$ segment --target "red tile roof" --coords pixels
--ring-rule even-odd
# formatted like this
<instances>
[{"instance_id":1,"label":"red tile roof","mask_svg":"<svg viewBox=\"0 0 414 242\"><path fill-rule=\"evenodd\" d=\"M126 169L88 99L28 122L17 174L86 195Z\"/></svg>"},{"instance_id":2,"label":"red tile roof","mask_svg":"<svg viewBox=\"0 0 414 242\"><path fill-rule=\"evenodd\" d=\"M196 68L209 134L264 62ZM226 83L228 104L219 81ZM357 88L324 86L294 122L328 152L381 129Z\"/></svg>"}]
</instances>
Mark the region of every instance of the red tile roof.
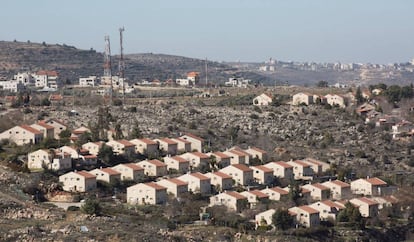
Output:
<instances>
[{"instance_id":1,"label":"red tile roof","mask_svg":"<svg viewBox=\"0 0 414 242\"><path fill-rule=\"evenodd\" d=\"M239 147L236 146L231 149L229 150L232 151L236 151L241 153L245 156L249 156L251 155Z\"/></svg>"},{"instance_id":2,"label":"red tile roof","mask_svg":"<svg viewBox=\"0 0 414 242\"><path fill-rule=\"evenodd\" d=\"M319 213L319 211L309 206L306 205L302 206L301 206L298 208L310 214L314 214Z\"/></svg>"},{"instance_id":3,"label":"red tile roof","mask_svg":"<svg viewBox=\"0 0 414 242\"><path fill-rule=\"evenodd\" d=\"M187 136L190 137L194 139L196 139L202 142L205 140L201 138L190 133L187 133L183 136ZM181 137L183 137L182 135Z\"/></svg>"},{"instance_id":4,"label":"red tile roof","mask_svg":"<svg viewBox=\"0 0 414 242\"><path fill-rule=\"evenodd\" d=\"M96 176L86 171L76 171L75 173L80 175L86 178L87 179L97 178L96 177Z\"/></svg>"},{"instance_id":5,"label":"red tile roof","mask_svg":"<svg viewBox=\"0 0 414 242\"><path fill-rule=\"evenodd\" d=\"M231 157L227 155L222 152L215 152L213 153L212 154L212 155L218 157L222 159L230 158Z\"/></svg>"},{"instance_id":6,"label":"red tile roof","mask_svg":"<svg viewBox=\"0 0 414 242\"><path fill-rule=\"evenodd\" d=\"M63 96L59 94L51 94L49 97L49 101L59 101L63 100Z\"/></svg>"},{"instance_id":7,"label":"red tile roof","mask_svg":"<svg viewBox=\"0 0 414 242\"><path fill-rule=\"evenodd\" d=\"M199 73L197 72L191 72L187 73L187 76L190 77L195 77L199 75Z\"/></svg>"},{"instance_id":8,"label":"red tile roof","mask_svg":"<svg viewBox=\"0 0 414 242\"><path fill-rule=\"evenodd\" d=\"M238 169L243 171L244 172L248 172L253 171L252 169L247 166L243 164L232 164L234 165L230 165Z\"/></svg>"},{"instance_id":9,"label":"red tile roof","mask_svg":"<svg viewBox=\"0 0 414 242\"><path fill-rule=\"evenodd\" d=\"M226 152L229 152L235 155L244 157L249 156L247 153L239 151L240 150L230 150Z\"/></svg>"},{"instance_id":10,"label":"red tile roof","mask_svg":"<svg viewBox=\"0 0 414 242\"><path fill-rule=\"evenodd\" d=\"M123 165L129 168L130 168L135 171L142 170L143 170L145 169L140 166L134 163L127 163L125 164L121 164Z\"/></svg>"},{"instance_id":11,"label":"red tile roof","mask_svg":"<svg viewBox=\"0 0 414 242\"><path fill-rule=\"evenodd\" d=\"M224 179L232 179L232 176L231 176L219 171L214 172L211 174L213 174L220 177Z\"/></svg>"},{"instance_id":12,"label":"red tile roof","mask_svg":"<svg viewBox=\"0 0 414 242\"><path fill-rule=\"evenodd\" d=\"M384 181L378 178L374 177L375 178L369 178L365 180L373 185L381 186L381 185L383 186L388 184Z\"/></svg>"},{"instance_id":13,"label":"red tile roof","mask_svg":"<svg viewBox=\"0 0 414 242\"><path fill-rule=\"evenodd\" d=\"M150 182L148 183L142 183L145 185L155 189L156 190L164 190L168 189L154 182Z\"/></svg>"},{"instance_id":14,"label":"red tile roof","mask_svg":"<svg viewBox=\"0 0 414 242\"><path fill-rule=\"evenodd\" d=\"M238 200L242 199L246 199L246 197L242 195L237 192L233 191L229 191L225 192L225 194L229 195L237 199Z\"/></svg>"},{"instance_id":15,"label":"red tile roof","mask_svg":"<svg viewBox=\"0 0 414 242\"><path fill-rule=\"evenodd\" d=\"M257 169L262 171L265 172L273 173L273 170L262 165L257 165L259 166L252 166L253 169Z\"/></svg>"},{"instance_id":16,"label":"red tile roof","mask_svg":"<svg viewBox=\"0 0 414 242\"><path fill-rule=\"evenodd\" d=\"M166 166L166 164L156 159L152 159L154 160L148 160L148 162L158 167L162 167Z\"/></svg>"},{"instance_id":17,"label":"red tile roof","mask_svg":"<svg viewBox=\"0 0 414 242\"><path fill-rule=\"evenodd\" d=\"M298 160L294 161L293 162L301 166L306 167L310 167L310 165L302 161Z\"/></svg>"},{"instance_id":18,"label":"red tile roof","mask_svg":"<svg viewBox=\"0 0 414 242\"><path fill-rule=\"evenodd\" d=\"M102 168L101 171L106 173L110 175L119 175L122 174L117 171L111 168Z\"/></svg>"},{"instance_id":19,"label":"red tile roof","mask_svg":"<svg viewBox=\"0 0 414 242\"><path fill-rule=\"evenodd\" d=\"M195 177L199 179L200 180L210 180L210 178L201 173L197 172L193 173L190 174L190 175Z\"/></svg>"},{"instance_id":20,"label":"red tile roof","mask_svg":"<svg viewBox=\"0 0 414 242\"><path fill-rule=\"evenodd\" d=\"M189 161L179 156L174 156L170 158L173 159L179 162L180 163L189 163Z\"/></svg>"},{"instance_id":21,"label":"red tile roof","mask_svg":"<svg viewBox=\"0 0 414 242\"><path fill-rule=\"evenodd\" d=\"M31 133L36 134L43 134L42 132L34 128L27 125L20 125L20 127Z\"/></svg>"},{"instance_id":22,"label":"red tile roof","mask_svg":"<svg viewBox=\"0 0 414 242\"><path fill-rule=\"evenodd\" d=\"M95 155L84 155L83 157L87 159L95 159L98 157Z\"/></svg>"},{"instance_id":23,"label":"red tile roof","mask_svg":"<svg viewBox=\"0 0 414 242\"><path fill-rule=\"evenodd\" d=\"M165 180L168 181L177 185L180 186L188 185L188 183L181 180L177 178L172 178Z\"/></svg>"},{"instance_id":24,"label":"red tile roof","mask_svg":"<svg viewBox=\"0 0 414 242\"><path fill-rule=\"evenodd\" d=\"M49 71L45 70L41 70L39 71L35 74L40 75L54 76L58 76L58 72L56 71Z\"/></svg>"},{"instance_id":25,"label":"red tile roof","mask_svg":"<svg viewBox=\"0 0 414 242\"><path fill-rule=\"evenodd\" d=\"M322 163L317 161L318 160L310 159L312 158L307 158L302 161L307 162L318 166L322 166Z\"/></svg>"},{"instance_id":26,"label":"red tile roof","mask_svg":"<svg viewBox=\"0 0 414 242\"><path fill-rule=\"evenodd\" d=\"M345 187L350 187L350 184L347 183L339 180L334 180L329 182L344 188Z\"/></svg>"},{"instance_id":27,"label":"red tile roof","mask_svg":"<svg viewBox=\"0 0 414 242\"><path fill-rule=\"evenodd\" d=\"M43 122L40 122L40 121L36 124L43 127L47 129L47 130L54 129L54 127L47 124Z\"/></svg>"},{"instance_id":28,"label":"red tile roof","mask_svg":"<svg viewBox=\"0 0 414 242\"><path fill-rule=\"evenodd\" d=\"M144 143L152 145L156 145L158 143L148 138L143 138L141 139L137 139L140 141Z\"/></svg>"},{"instance_id":29,"label":"red tile roof","mask_svg":"<svg viewBox=\"0 0 414 242\"><path fill-rule=\"evenodd\" d=\"M276 162L272 162L279 165L285 168L293 168L293 166L283 161L280 161Z\"/></svg>"},{"instance_id":30,"label":"red tile roof","mask_svg":"<svg viewBox=\"0 0 414 242\"><path fill-rule=\"evenodd\" d=\"M196 151L197 152L192 152L190 153L198 157L204 159L206 159L211 158L209 156L203 153Z\"/></svg>"},{"instance_id":31,"label":"red tile roof","mask_svg":"<svg viewBox=\"0 0 414 242\"><path fill-rule=\"evenodd\" d=\"M116 142L120 143L126 147L131 147L135 146L135 145L127 140L123 139L124 140L117 140Z\"/></svg>"},{"instance_id":32,"label":"red tile roof","mask_svg":"<svg viewBox=\"0 0 414 242\"><path fill-rule=\"evenodd\" d=\"M159 141L166 143L170 145L175 145L178 143L173 140L168 138L163 138L158 140L161 140Z\"/></svg>"},{"instance_id":33,"label":"red tile roof","mask_svg":"<svg viewBox=\"0 0 414 242\"><path fill-rule=\"evenodd\" d=\"M329 188L319 183L313 183L315 184L310 184L313 186L321 190L329 190Z\"/></svg>"},{"instance_id":34,"label":"red tile roof","mask_svg":"<svg viewBox=\"0 0 414 242\"><path fill-rule=\"evenodd\" d=\"M269 188L269 189L282 195L286 195L290 193L289 192L279 187L271 187L273 188Z\"/></svg>"},{"instance_id":35,"label":"red tile roof","mask_svg":"<svg viewBox=\"0 0 414 242\"><path fill-rule=\"evenodd\" d=\"M185 139L179 138L173 138L172 140L180 142L187 144L191 144L191 142Z\"/></svg>"},{"instance_id":36,"label":"red tile roof","mask_svg":"<svg viewBox=\"0 0 414 242\"><path fill-rule=\"evenodd\" d=\"M325 200L320 202L332 208L333 207L337 208L339 211L339 209L343 209L346 207L341 204L337 203L336 203L330 200Z\"/></svg>"},{"instance_id":37,"label":"red tile roof","mask_svg":"<svg viewBox=\"0 0 414 242\"><path fill-rule=\"evenodd\" d=\"M249 191L246 191L260 198L266 198L270 197L266 194L258 190L253 190Z\"/></svg>"},{"instance_id":38,"label":"red tile roof","mask_svg":"<svg viewBox=\"0 0 414 242\"><path fill-rule=\"evenodd\" d=\"M61 121L56 119L50 119L44 122L47 122L45 123L55 122L61 125L66 127L67 125Z\"/></svg>"},{"instance_id":39,"label":"red tile roof","mask_svg":"<svg viewBox=\"0 0 414 242\"><path fill-rule=\"evenodd\" d=\"M369 205L370 206L374 205L378 205L378 204L377 202L372 200L365 197L362 197L358 198L354 198L361 201Z\"/></svg>"}]
</instances>

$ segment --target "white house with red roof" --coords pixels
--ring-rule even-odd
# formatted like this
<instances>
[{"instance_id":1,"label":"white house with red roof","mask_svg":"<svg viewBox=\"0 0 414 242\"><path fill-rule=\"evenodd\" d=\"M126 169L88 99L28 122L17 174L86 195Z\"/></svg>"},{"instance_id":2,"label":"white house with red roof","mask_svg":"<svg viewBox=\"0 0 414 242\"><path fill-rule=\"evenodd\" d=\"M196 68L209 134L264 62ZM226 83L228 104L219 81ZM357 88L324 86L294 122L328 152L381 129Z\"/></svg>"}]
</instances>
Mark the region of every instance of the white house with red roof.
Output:
<instances>
[{"instance_id":1,"label":"white house with red roof","mask_svg":"<svg viewBox=\"0 0 414 242\"><path fill-rule=\"evenodd\" d=\"M181 138L171 138L171 140L175 141L177 144L177 148L178 152L190 152L192 151L191 146L191 142L185 139Z\"/></svg>"},{"instance_id":2,"label":"white house with red roof","mask_svg":"<svg viewBox=\"0 0 414 242\"><path fill-rule=\"evenodd\" d=\"M291 213L290 214L294 216L296 224L308 228L318 226L320 225L320 220L319 211L307 205L303 205L305 206L295 207L290 208L287 210Z\"/></svg>"},{"instance_id":3,"label":"white house with red roof","mask_svg":"<svg viewBox=\"0 0 414 242\"><path fill-rule=\"evenodd\" d=\"M63 185L62 187L64 191L75 192L86 192L91 191L96 189L97 185L96 180L96 176L89 173L90 172L84 171L73 171L60 176L59 177L59 182Z\"/></svg>"},{"instance_id":4,"label":"white house with red roof","mask_svg":"<svg viewBox=\"0 0 414 242\"><path fill-rule=\"evenodd\" d=\"M198 172L194 172L196 173L189 173L178 177L178 179L188 183L188 190L194 193L199 193L203 195L207 195L211 194L211 179L203 174Z\"/></svg>"},{"instance_id":5,"label":"white house with red roof","mask_svg":"<svg viewBox=\"0 0 414 242\"><path fill-rule=\"evenodd\" d=\"M91 130L88 128L84 126L82 126L76 129L72 130L70 138L71 142L73 142L73 143L77 141L79 137L80 136L86 133L91 133Z\"/></svg>"},{"instance_id":6,"label":"white house with red roof","mask_svg":"<svg viewBox=\"0 0 414 242\"><path fill-rule=\"evenodd\" d=\"M96 142L88 142L82 145L82 149L88 150L89 153L93 155L98 155L99 152L102 147L105 143L106 142L100 141Z\"/></svg>"},{"instance_id":7,"label":"white house with red roof","mask_svg":"<svg viewBox=\"0 0 414 242\"><path fill-rule=\"evenodd\" d=\"M127 188L127 203L133 205L140 204L138 205L151 204L165 204L167 200L167 188L158 184L154 182L147 183L141 183L131 186Z\"/></svg>"},{"instance_id":8,"label":"white house with red roof","mask_svg":"<svg viewBox=\"0 0 414 242\"><path fill-rule=\"evenodd\" d=\"M261 190L261 192L267 194L270 200L279 201L283 199L288 197L289 192L288 191L283 189L279 187L270 187L272 188L267 187L267 188Z\"/></svg>"},{"instance_id":9,"label":"white house with red roof","mask_svg":"<svg viewBox=\"0 0 414 242\"><path fill-rule=\"evenodd\" d=\"M178 152L178 143L171 139L167 138L163 138L159 139L155 139L153 140L159 144L159 149L165 153L168 154L172 155L176 155Z\"/></svg>"},{"instance_id":10,"label":"white house with red roof","mask_svg":"<svg viewBox=\"0 0 414 242\"><path fill-rule=\"evenodd\" d=\"M241 152L237 150L227 150L222 152L223 153L226 155L230 157L230 164L248 164L248 154L244 153L246 152Z\"/></svg>"},{"instance_id":11,"label":"white house with red roof","mask_svg":"<svg viewBox=\"0 0 414 242\"><path fill-rule=\"evenodd\" d=\"M34 77L35 83L35 87L38 88L43 88L45 87L57 89L60 85L60 81L59 83L58 78L59 75L57 71L41 70L31 75Z\"/></svg>"},{"instance_id":12,"label":"white house with red roof","mask_svg":"<svg viewBox=\"0 0 414 242\"><path fill-rule=\"evenodd\" d=\"M134 163L123 163L112 167L112 169L120 173L121 175L121 180L123 181L127 180L134 181L139 181L144 178L144 168Z\"/></svg>"},{"instance_id":13,"label":"white house with red roof","mask_svg":"<svg viewBox=\"0 0 414 242\"><path fill-rule=\"evenodd\" d=\"M222 152L217 151L217 152L208 153L207 155L210 155L210 157L215 159L218 168L222 168L230 165L231 163L230 164L231 157Z\"/></svg>"},{"instance_id":14,"label":"white house with red roof","mask_svg":"<svg viewBox=\"0 0 414 242\"><path fill-rule=\"evenodd\" d=\"M366 178L368 179L361 178L351 182L350 184L352 193L355 194L368 195L375 196L379 196L383 195L383 194L382 190L386 189L388 185L386 182L378 178L374 177L372 178Z\"/></svg>"},{"instance_id":15,"label":"white house with red roof","mask_svg":"<svg viewBox=\"0 0 414 242\"><path fill-rule=\"evenodd\" d=\"M42 132L28 125L19 125L21 126L16 126L5 131L0 134L0 140L7 139L11 142L15 143L17 145L32 144L36 144L40 143L43 139L44 137Z\"/></svg>"},{"instance_id":16,"label":"white house with red roof","mask_svg":"<svg viewBox=\"0 0 414 242\"><path fill-rule=\"evenodd\" d=\"M273 99L270 94L263 93L253 98L253 105L258 106L267 106L271 104L273 100Z\"/></svg>"},{"instance_id":17,"label":"white house with red roof","mask_svg":"<svg viewBox=\"0 0 414 242\"><path fill-rule=\"evenodd\" d=\"M272 183L274 179L273 170L262 165L257 165L259 166L250 166L251 169L253 169L253 176L255 181L260 184L270 184Z\"/></svg>"},{"instance_id":18,"label":"white house with red roof","mask_svg":"<svg viewBox=\"0 0 414 242\"><path fill-rule=\"evenodd\" d=\"M333 222L336 221L337 216L340 211L346 207L342 205L343 204L332 202L334 201L327 200L323 200L325 201L319 201L309 205L311 207L319 211L320 220L323 221L329 221Z\"/></svg>"},{"instance_id":19,"label":"white house with red roof","mask_svg":"<svg viewBox=\"0 0 414 242\"><path fill-rule=\"evenodd\" d=\"M40 122L32 124L30 126L35 129L40 131L43 132L43 137L46 138L53 139L54 137L54 127L43 122Z\"/></svg>"},{"instance_id":20,"label":"white house with red roof","mask_svg":"<svg viewBox=\"0 0 414 242\"><path fill-rule=\"evenodd\" d=\"M288 161L287 163L292 166L293 166L294 179L298 180L299 179L303 179L312 178L314 174L313 169L312 171L311 165L300 160L295 160L297 161Z\"/></svg>"},{"instance_id":21,"label":"white house with red roof","mask_svg":"<svg viewBox=\"0 0 414 242\"><path fill-rule=\"evenodd\" d=\"M188 183L179 179L175 178L171 178L169 179L163 179L157 182L157 184L167 188L167 192L168 194L172 194L175 197L179 197L184 194L188 192Z\"/></svg>"},{"instance_id":22,"label":"white house with red roof","mask_svg":"<svg viewBox=\"0 0 414 242\"><path fill-rule=\"evenodd\" d=\"M130 142L135 145L135 149L136 153L142 154L145 155L154 155L158 153L158 143L150 139L146 138L143 138L139 139L133 139L128 142Z\"/></svg>"},{"instance_id":23,"label":"white house with red roof","mask_svg":"<svg viewBox=\"0 0 414 242\"><path fill-rule=\"evenodd\" d=\"M329 168L330 170L330 164L311 158L306 158L302 160L301 161L306 163L310 165L312 170L313 170L314 174L319 174L328 170Z\"/></svg>"},{"instance_id":24,"label":"white house with red roof","mask_svg":"<svg viewBox=\"0 0 414 242\"><path fill-rule=\"evenodd\" d=\"M180 156L171 156L167 155L167 156L163 158L164 162L167 166L167 169L170 170L174 170L180 173L185 173L189 171L190 167L190 162L186 159Z\"/></svg>"},{"instance_id":25,"label":"white house with red roof","mask_svg":"<svg viewBox=\"0 0 414 242\"><path fill-rule=\"evenodd\" d=\"M167 174L167 165L163 162L160 161L156 159L151 159L153 160L145 160L135 163L143 168L144 168L145 175L153 177L158 177L163 176Z\"/></svg>"},{"instance_id":26,"label":"white house with red roof","mask_svg":"<svg viewBox=\"0 0 414 242\"><path fill-rule=\"evenodd\" d=\"M240 212L244 209L247 208L247 198L240 194L234 191L225 191L227 192L220 193L214 196L210 196L210 202L209 206L224 206L231 211Z\"/></svg>"},{"instance_id":27,"label":"white house with red roof","mask_svg":"<svg viewBox=\"0 0 414 242\"><path fill-rule=\"evenodd\" d=\"M250 155L250 159L258 158L260 161L265 162L267 161L267 152L263 150L256 147L248 147L248 149L243 150Z\"/></svg>"},{"instance_id":28,"label":"white house with red roof","mask_svg":"<svg viewBox=\"0 0 414 242\"><path fill-rule=\"evenodd\" d=\"M96 176L96 180L101 181L107 182L108 183L112 183L117 181L121 181L121 173L111 168L97 168L90 171L88 172L91 174L95 176Z\"/></svg>"},{"instance_id":29,"label":"white house with red roof","mask_svg":"<svg viewBox=\"0 0 414 242\"><path fill-rule=\"evenodd\" d=\"M364 197L360 197L358 198L354 198L348 201L352 204L358 208L362 217L376 217L378 214L378 207L379 205L375 200Z\"/></svg>"},{"instance_id":30,"label":"white house with red roof","mask_svg":"<svg viewBox=\"0 0 414 242\"><path fill-rule=\"evenodd\" d=\"M235 147L230 148L230 151L239 153L241 155L245 157L244 160L244 164L249 165L250 163L250 161L251 155L241 148L237 146L233 146Z\"/></svg>"},{"instance_id":31,"label":"white house with red roof","mask_svg":"<svg viewBox=\"0 0 414 242\"><path fill-rule=\"evenodd\" d=\"M81 150L73 146L68 146L66 145L61 147L58 149L62 152L68 153L71 157L73 159L77 159L81 158Z\"/></svg>"},{"instance_id":32,"label":"white house with red roof","mask_svg":"<svg viewBox=\"0 0 414 242\"><path fill-rule=\"evenodd\" d=\"M113 151L115 154L124 155L131 155L135 154L135 145L127 140L123 139L119 140L112 140L107 142L106 145L112 147Z\"/></svg>"},{"instance_id":33,"label":"white house with red roof","mask_svg":"<svg viewBox=\"0 0 414 242\"><path fill-rule=\"evenodd\" d=\"M209 167L210 165L210 156L207 155L203 153L196 151L192 152L188 152L181 155L179 156L189 161L190 167Z\"/></svg>"},{"instance_id":34,"label":"white house with red roof","mask_svg":"<svg viewBox=\"0 0 414 242\"><path fill-rule=\"evenodd\" d=\"M30 170L38 170L46 168L52 170L58 171L59 170L64 170L72 168L72 160L69 154L61 152L57 150L51 149L50 150L44 149L40 149L33 152L28 153L28 161L27 165Z\"/></svg>"},{"instance_id":35,"label":"white house with red roof","mask_svg":"<svg viewBox=\"0 0 414 242\"><path fill-rule=\"evenodd\" d=\"M247 166L243 164L233 164L231 165L221 169L219 171L228 175L232 177L235 182L235 185L239 185L246 186L251 185L254 181L253 173L253 169L252 169Z\"/></svg>"},{"instance_id":36,"label":"white house with red roof","mask_svg":"<svg viewBox=\"0 0 414 242\"><path fill-rule=\"evenodd\" d=\"M276 162L270 162L266 164L264 164L264 166L273 170L273 174L275 177L284 178L289 180L294 178L293 167L293 166L283 161L280 161Z\"/></svg>"},{"instance_id":37,"label":"white house with red roof","mask_svg":"<svg viewBox=\"0 0 414 242\"><path fill-rule=\"evenodd\" d=\"M233 178L230 176L226 174L219 171L215 171L217 172L210 172L205 174L205 176L209 177L211 180L211 185L215 186L216 191L223 191L232 189L233 185Z\"/></svg>"},{"instance_id":38,"label":"white house with red roof","mask_svg":"<svg viewBox=\"0 0 414 242\"><path fill-rule=\"evenodd\" d=\"M248 190L250 191L246 191L240 192L240 194L246 197L250 205L250 208L255 208L260 202L264 202L268 200L269 200L269 196L265 193L259 190Z\"/></svg>"},{"instance_id":39,"label":"white house with red roof","mask_svg":"<svg viewBox=\"0 0 414 242\"><path fill-rule=\"evenodd\" d=\"M343 199L347 199L351 197L352 193L351 191L350 184L347 183L339 180L335 180L331 181L327 181L321 184L324 186L329 188L330 190L332 199L339 200Z\"/></svg>"},{"instance_id":40,"label":"white house with red roof","mask_svg":"<svg viewBox=\"0 0 414 242\"><path fill-rule=\"evenodd\" d=\"M317 201L326 200L330 198L330 189L327 187L326 187L319 183L315 183L313 184L307 184L302 186L302 188L304 188L310 191L311 193L311 198L314 200L319 200Z\"/></svg>"},{"instance_id":41,"label":"white house with red roof","mask_svg":"<svg viewBox=\"0 0 414 242\"><path fill-rule=\"evenodd\" d=\"M67 129L67 125L62 122L62 121L55 119L47 119L49 120L43 120L38 122L40 123L44 123L53 127L54 127L54 135L55 139L60 139L60 133L65 130Z\"/></svg>"},{"instance_id":42,"label":"white house with red roof","mask_svg":"<svg viewBox=\"0 0 414 242\"><path fill-rule=\"evenodd\" d=\"M197 136L190 133L186 133L186 134L181 136L180 138L188 141L191 142L191 150L194 151L203 152L204 141L205 140Z\"/></svg>"}]
</instances>

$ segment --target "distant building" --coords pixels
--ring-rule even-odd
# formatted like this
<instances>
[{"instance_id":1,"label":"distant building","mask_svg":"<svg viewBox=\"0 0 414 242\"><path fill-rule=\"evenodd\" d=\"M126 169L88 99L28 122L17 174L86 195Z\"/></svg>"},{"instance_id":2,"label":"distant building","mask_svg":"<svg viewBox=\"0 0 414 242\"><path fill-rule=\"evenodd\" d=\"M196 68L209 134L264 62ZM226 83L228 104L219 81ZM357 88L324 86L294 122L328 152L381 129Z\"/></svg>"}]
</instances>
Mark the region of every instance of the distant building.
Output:
<instances>
[{"instance_id":1,"label":"distant building","mask_svg":"<svg viewBox=\"0 0 414 242\"><path fill-rule=\"evenodd\" d=\"M273 100L273 99L270 94L263 93L253 99L253 105L258 106L267 106L271 104Z\"/></svg>"},{"instance_id":2,"label":"distant building","mask_svg":"<svg viewBox=\"0 0 414 242\"><path fill-rule=\"evenodd\" d=\"M99 85L99 81L97 77L98 76L88 76L90 77L80 78L79 79L79 86L84 87L95 87L95 86Z\"/></svg>"},{"instance_id":3,"label":"distant building","mask_svg":"<svg viewBox=\"0 0 414 242\"><path fill-rule=\"evenodd\" d=\"M25 86L20 82L15 80L10 80L8 81L0 81L0 86L2 89L3 90L12 92L16 93L25 90Z\"/></svg>"},{"instance_id":4,"label":"distant building","mask_svg":"<svg viewBox=\"0 0 414 242\"><path fill-rule=\"evenodd\" d=\"M309 105L314 103L313 96L312 94L306 93L301 92L294 95L293 96L292 104L295 105L300 105L302 104Z\"/></svg>"},{"instance_id":5,"label":"distant building","mask_svg":"<svg viewBox=\"0 0 414 242\"><path fill-rule=\"evenodd\" d=\"M36 72L33 76L35 80L35 87L40 88L45 88L43 87L58 89L60 85L60 83L58 79L58 72L54 71L47 71L44 70Z\"/></svg>"},{"instance_id":6,"label":"distant building","mask_svg":"<svg viewBox=\"0 0 414 242\"><path fill-rule=\"evenodd\" d=\"M195 86L199 81L199 73L197 72L191 72L187 73L187 78L185 79L176 79L176 84L178 84L180 86Z\"/></svg>"},{"instance_id":7,"label":"distant building","mask_svg":"<svg viewBox=\"0 0 414 242\"><path fill-rule=\"evenodd\" d=\"M232 87L238 87L245 88L250 84L251 80L246 79L242 78L229 78L229 79L226 83L225 81L225 86Z\"/></svg>"}]
</instances>

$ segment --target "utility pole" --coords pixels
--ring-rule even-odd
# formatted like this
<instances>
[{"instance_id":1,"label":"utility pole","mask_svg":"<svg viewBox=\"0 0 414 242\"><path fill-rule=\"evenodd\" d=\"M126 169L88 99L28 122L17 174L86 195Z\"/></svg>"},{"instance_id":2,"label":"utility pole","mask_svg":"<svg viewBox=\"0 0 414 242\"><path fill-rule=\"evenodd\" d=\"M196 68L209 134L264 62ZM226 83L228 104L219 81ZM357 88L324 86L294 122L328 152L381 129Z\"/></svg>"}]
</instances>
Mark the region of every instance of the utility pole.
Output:
<instances>
[{"instance_id":1,"label":"utility pole","mask_svg":"<svg viewBox=\"0 0 414 242\"><path fill-rule=\"evenodd\" d=\"M105 44L104 63L104 77L109 77L110 83L110 106L112 106L113 100L113 90L112 75L111 54L110 45L110 41L109 36L105 36Z\"/></svg>"},{"instance_id":2,"label":"utility pole","mask_svg":"<svg viewBox=\"0 0 414 242\"><path fill-rule=\"evenodd\" d=\"M123 105L125 105L125 77L124 72L125 68L124 64L123 47L123 32L125 29L126 28L122 27L120 29L119 27L120 39L120 52L119 69L119 78L122 79L122 87L123 101Z\"/></svg>"},{"instance_id":3,"label":"utility pole","mask_svg":"<svg viewBox=\"0 0 414 242\"><path fill-rule=\"evenodd\" d=\"M207 61L207 57L205 60L205 66L206 78L205 76L206 80L206 88L208 85L208 74Z\"/></svg>"}]
</instances>

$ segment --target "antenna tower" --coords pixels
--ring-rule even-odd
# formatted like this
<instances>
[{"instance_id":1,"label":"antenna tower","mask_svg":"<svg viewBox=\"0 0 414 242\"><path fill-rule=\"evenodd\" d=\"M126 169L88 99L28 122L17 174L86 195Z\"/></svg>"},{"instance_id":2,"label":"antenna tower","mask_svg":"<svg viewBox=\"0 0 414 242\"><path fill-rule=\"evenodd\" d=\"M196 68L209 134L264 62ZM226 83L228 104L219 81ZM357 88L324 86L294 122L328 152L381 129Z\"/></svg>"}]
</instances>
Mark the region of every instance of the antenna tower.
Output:
<instances>
[{"instance_id":1,"label":"antenna tower","mask_svg":"<svg viewBox=\"0 0 414 242\"><path fill-rule=\"evenodd\" d=\"M125 29L126 28L123 27L119 28L120 36L120 52L119 69L119 76L120 80L122 77L122 88L123 100L123 104L125 104L125 85L124 70L125 66L124 62L123 49L123 32Z\"/></svg>"},{"instance_id":2,"label":"antenna tower","mask_svg":"<svg viewBox=\"0 0 414 242\"><path fill-rule=\"evenodd\" d=\"M207 57L205 60L205 66L206 78L205 76L206 80L205 79L206 83L206 87L208 87L208 71L207 67L208 69L207 64L208 64L207 61Z\"/></svg>"},{"instance_id":3,"label":"antenna tower","mask_svg":"<svg viewBox=\"0 0 414 242\"><path fill-rule=\"evenodd\" d=\"M112 105L113 99L113 91L112 78L112 74L111 72L112 68L111 63L111 59L110 40L108 34L106 37L105 35L105 44L104 63L104 77L109 77L110 79L110 105Z\"/></svg>"}]
</instances>

